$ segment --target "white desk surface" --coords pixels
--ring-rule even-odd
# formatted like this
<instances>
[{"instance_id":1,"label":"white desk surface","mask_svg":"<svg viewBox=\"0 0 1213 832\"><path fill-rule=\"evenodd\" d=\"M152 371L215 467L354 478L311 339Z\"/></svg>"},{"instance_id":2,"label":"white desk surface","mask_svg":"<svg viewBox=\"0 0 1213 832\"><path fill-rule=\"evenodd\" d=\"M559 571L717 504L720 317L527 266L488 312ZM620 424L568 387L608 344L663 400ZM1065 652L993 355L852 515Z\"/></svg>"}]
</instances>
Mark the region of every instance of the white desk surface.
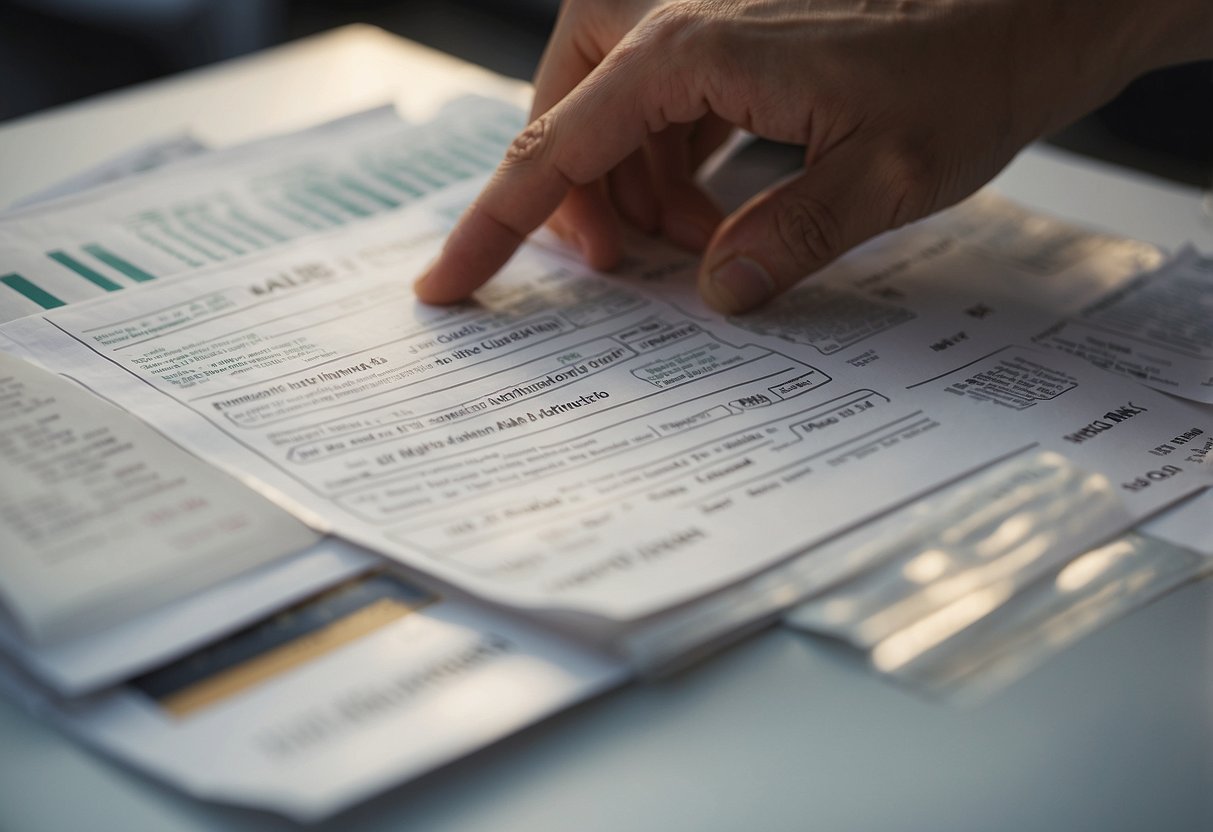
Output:
<instances>
[{"instance_id":1,"label":"white desk surface","mask_svg":"<svg viewBox=\"0 0 1213 832\"><path fill-rule=\"evenodd\" d=\"M874 676L847 650L781 630L767 631L703 665L659 684L635 685L610 694L337 817L322 829L499 832L569 829L612 830L997 830L1213 830L1213 581L1184 588L1075 646L991 702L967 712L922 700ZM0 126L0 204L139 142L187 126L216 146L310 123L392 99L416 103L442 83L494 83L466 68L451 82L416 72L417 61L435 61L433 54L372 28L351 27L256 56ZM0 831L285 830L293 825L273 816L196 802L87 752L0 700ZM1190 240L1213 252L1213 227L1200 212L1198 193L1045 149L1031 149L997 181L1004 192L1040 209L1169 246Z\"/></svg>"}]
</instances>

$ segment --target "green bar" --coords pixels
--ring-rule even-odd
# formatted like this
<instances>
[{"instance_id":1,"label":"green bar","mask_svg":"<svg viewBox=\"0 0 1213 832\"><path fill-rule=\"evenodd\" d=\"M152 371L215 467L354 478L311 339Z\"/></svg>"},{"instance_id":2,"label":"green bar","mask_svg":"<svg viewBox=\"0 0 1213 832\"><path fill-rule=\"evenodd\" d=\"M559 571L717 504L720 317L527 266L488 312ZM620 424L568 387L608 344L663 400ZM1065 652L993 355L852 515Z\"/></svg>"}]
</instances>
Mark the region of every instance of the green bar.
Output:
<instances>
[{"instance_id":1,"label":"green bar","mask_svg":"<svg viewBox=\"0 0 1213 832\"><path fill-rule=\"evenodd\" d=\"M475 132L481 139L486 137L494 146L499 147L502 153L508 147L515 137L526 125L520 125L516 129L511 126L502 125L498 126L486 125Z\"/></svg>"},{"instance_id":2,"label":"green bar","mask_svg":"<svg viewBox=\"0 0 1213 832\"><path fill-rule=\"evenodd\" d=\"M223 257L198 244L199 243L165 220L159 227L160 231L167 237L198 253L209 260L216 262L223 261Z\"/></svg>"},{"instance_id":3,"label":"green bar","mask_svg":"<svg viewBox=\"0 0 1213 832\"><path fill-rule=\"evenodd\" d=\"M419 190L404 180L384 170L380 167L370 160L363 160L362 164L365 169L369 171L371 175L395 189L414 197L423 195L423 192Z\"/></svg>"},{"instance_id":4,"label":"green bar","mask_svg":"<svg viewBox=\"0 0 1213 832\"><path fill-rule=\"evenodd\" d=\"M411 197L416 197L424 195L424 192L420 190L408 182L385 171L379 170L374 170L374 175L386 183L392 186Z\"/></svg>"},{"instance_id":5,"label":"green bar","mask_svg":"<svg viewBox=\"0 0 1213 832\"><path fill-rule=\"evenodd\" d=\"M371 200L384 207L390 209L399 207L400 203L368 187L352 177L348 176L343 176L340 180L341 184L349 190L366 198Z\"/></svg>"},{"instance_id":6,"label":"green bar","mask_svg":"<svg viewBox=\"0 0 1213 832\"><path fill-rule=\"evenodd\" d=\"M453 163L450 158L431 151L423 151L419 154L429 165L429 166L455 178L456 181L465 178L469 176L469 172L464 170Z\"/></svg>"},{"instance_id":7,"label":"green bar","mask_svg":"<svg viewBox=\"0 0 1213 832\"><path fill-rule=\"evenodd\" d=\"M255 231L275 242L284 242L291 239L259 220L254 219L243 212L235 208L231 208L231 215L234 220Z\"/></svg>"},{"instance_id":8,"label":"green bar","mask_svg":"<svg viewBox=\"0 0 1213 832\"><path fill-rule=\"evenodd\" d=\"M449 149L453 156L462 161L470 165L474 171L483 171L492 169L493 165L497 161L497 157L488 157L484 155L477 155L480 150L474 147L470 151L467 146L453 143Z\"/></svg>"},{"instance_id":9,"label":"green bar","mask_svg":"<svg viewBox=\"0 0 1213 832\"><path fill-rule=\"evenodd\" d=\"M141 239L189 266L199 266L203 264L187 253L192 250L196 254L208 260L216 261L221 259L208 250L200 246L180 233L172 226L176 221L169 216L159 211L152 211L136 217L133 224L136 233ZM157 232L172 242L177 243L184 247L185 253L180 253L151 235L146 231L145 224L152 226Z\"/></svg>"},{"instance_id":10,"label":"green bar","mask_svg":"<svg viewBox=\"0 0 1213 832\"><path fill-rule=\"evenodd\" d=\"M69 269L106 291L120 291L121 286L82 263L76 260L61 250L47 252L48 257Z\"/></svg>"},{"instance_id":11,"label":"green bar","mask_svg":"<svg viewBox=\"0 0 1213 832\"><path fill-rule=\"evenodd\" d=\"M194 214L206 221L198 209L182 208L177 210L177 218L185 230L191 234L227 250L232 254L239 256L245 254L244 250L222 236L210 230L194 219ZM225 259L221 255L220 259Z\"/></svg>"},{"instance_id":12,"label":"green bar","mask_svg":"<svg viewBox=\"0 0 1213 832\"><path fill-rule=\"evenodd\" d=\"M237 226L232 225L220 219L206 206L202 206L197 209L197 216L211 227L241 242L261 250L266 244L252 234Z\"/></svg>"},{"instance_id":13,"label":"green bar","mask_svg":"<svg viewBox=\"0 0 1213 832\"><path fill-rule=\"evenodd\" d=\"M156 248L162 252L190 267L198 267L204 263L169 246L148 231L148 223L133 224L133 232L145 243ZM172 238L172 234L161 225L155 225L151 227Z\"/></svg>"},{"instance_id":14,"label":"green bar","mask_svg":"<svg viewBox=\"0 0 1213 832\"><path fill-rule=\"evenodd\" d=\"M304 210L317 214L330 224L341 225L345 225L345 220L338 215L333 214L328 211L326 207L321 207L311 200L294 193L286 192L284 197L293 204Z\"/></svg>"},{"instance_id":15,"label":"green bar","mask_svg":"<svg viewBox=\"0 0 1213 832\"><path fill-rule=\"evenodd\" d=\"M83 245L83 250L103 263L122 273L131 279L141 283L154 280L155 276L148 273L110 252L98 244Z\"/></svg>"},{"instance_id":16,"label":"green bar","mask_svg":"<svg viewBox=\"0 0 1213 832\"><path fill-rule=\"evenodd\" d=\"M305 186L305 190L317 197L324 199L351 214L358 217L370 216L370 212L353 202L344 198L334 190L322 184L311 184Z\"/></svg>"},{"instance_id":17,"label":"green bar","mask_svg":"<svg viewBox=\"0 0 1213 832\"><path fill-rule=\"evenodd\" d=\"M483 136L476 136L472 137L455 135L448 138L446 146L461 149L477 160L483 165L489 160L496 161L502 156L507 147L492 140L485 140Z\"/></svg>"},{"instance_id":18,"label":"green bar","mask_svg":"<svg viewBox=\"0 0 1213 832\"><path fill-rule=\"evenodd\" d=\"M0 282L10 287L45 309L50 309L65 305L64 301L54 296L17 274L10 274L0 277Z\"/></svg>"},{"instance_id":19,"label":"green bar","mask_svg":"<svg viewBox=\"0 0 1213 832\"><path fill-rule=\"evenodd\" d=\"M323 228L324 226L306 214L293 211L282 205L281 203L265 201L264 206L275 213L309 229L318 230Z\"/></svg>"},{"instance_id":20,"label":"green bar","mask_svg":"<svg viewBox=\"0 0 1213 832\"><path fill-rule=\"evenodd\" d=\"M433 177L426 171L419 167L408 162L398 161L393 160L393 165L397 170L401 171L432 189L438 189L444 186L445 183Z\"/></svg>"}]
</instances>

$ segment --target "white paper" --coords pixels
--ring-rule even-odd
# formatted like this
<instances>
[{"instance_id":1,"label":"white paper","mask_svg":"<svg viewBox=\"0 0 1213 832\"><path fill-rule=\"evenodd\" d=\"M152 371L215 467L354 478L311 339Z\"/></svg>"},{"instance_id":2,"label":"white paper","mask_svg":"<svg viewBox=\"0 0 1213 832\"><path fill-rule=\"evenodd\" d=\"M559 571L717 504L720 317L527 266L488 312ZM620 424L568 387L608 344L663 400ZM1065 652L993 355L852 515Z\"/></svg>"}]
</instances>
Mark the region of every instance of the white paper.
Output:
<instances>
[{"instance_id":1,"label":"white paper","mask_svg":"<svg viewBox=\"0 0 1213 832\"><path fill-rule=\"evenodd\" d=\"M1013 467L1006 463L930 498L925 510L899 528L885 528L883 537L875 541L866 559L870 568L844 585L796 608L786 619L795 626L847 640L864 649L882 649L874 655L878 668L893 671L976 622L1052 567L1108 539L1107 528L1124 527L1113 490L1107 482L1087 474L1055 454L1045 454L1031 466Z\"/></svg>"},{"instance_id":2,"label":"white paper","mask_svg":"<svg viewBox=\"0 0 1213 832\"><path fill-rule=\"evenodd\" d=\"M172 163L204 154L209 148L187 132L144 143L98 165L70 176L53 185L21 199L14 203L12 208L26 208L107 184L141 173L162 168Z\"/></svg>"},{"instance_id":3,"label":"white paper","mask_svg":"<svg viewBox=\"0 0 1213 832\"><path fill-rule=\"evenodd\" d=\"M526 118L518 107L490 99L471 97L452 101L432 122L418 126L403 123L391 108L382 108L296 133L205 154L152 175L139 176L0 217L0 322L159 280L217 263L226 263L388 213L431 192L492 169Z\"/></svg>"},{"instance_id":4,"label":"white paper","mask_svg":"<svg viewBox=\"0 0 1213 832\"><path fill-rule=\"evenodd\" d=\"M734 324L711 319L692 294L683 255L649 253L624 276L604 279L553 255L528 247L480 296L480 305L431 310L414 303L408 283L435 250L434 207L426 207L225 270L202 273L11 324L5 331L45 361L75 368L95 387L205 456L331 522L338 533L496 602L628 621L719 589L994 462L1037 448L1056 450L1112 482L1132 518L1143 517L1208 483L1209 472L1192 464L1169 469L1149 454L1161 435L1213 427L1207 416L1070 358L1008 346L1014 333L1038 325L1041 301L1020 297L1026 282L1048 290L1063 307L1134 273L1155 250L1051 227L1026 227L1041 238L1029 270L1009 256L1015 227L968 220L978 242L947 263L954 282L933 282L932 249L890 238L841 269L851 287L824 282L805 288L822 306L790 298L796 331L778 331L780 308ZM998 279L980 289L963 280L980 269ZM1083 433L1104 417L1115 420L1115 431ZM959 319L971 330L941 346ZM651 298L652 291L676 300L680 309ZM996 314L969 314L982 301Z\"/></svg>"},{"instance_id":5,"label":"white paper","mask_svg":"<svg viewBox=\"0 0 1213 832\"><path fill-rule=\"evenodd\" d=\"M38 646L25 641L12 623L0 618L0 648L61 697L79 696L116 683L228 633L291 602L370 568L378 560L370 553L329 537L299 554L278 559L109 628L86 633L70 641ZM16 202L13 207L27 207L145 173L206 153L209 149L190 134L184 133L140 145ZM383 112L346 117L359 120L384 117ZM3 349L17 355L18 346L4 338Z\"/></svg>"},{"instance_id":6,"label":"white paper","mask_svg":"<svg viewBox=\"0 0 1213 832\"><path fill-rule=\"evenodd\" d=\"M876 561L879 568L790 611L785 618L792 626L843 638L871 651L877 668L940 689L988 692L1009 682L1045 656L1102 623L1201 571L1201 562L1155 542L1134 556L1132 578L1112 569L1104 583L1083 589L1091 596L1053 592L1045 582L1023 588L1023 580L1081 553L1070 544L1013 579L982 580L961 597L948 596L943 572L920 588L908 577L920 562L947 563L938 545L893 554L915 517L911 508L825 546L837 550L838 557L807 558L805 563L836 567L819 578L819 586L851 578ZM1152 271L1113 283L1062 323L1049 327L1036 345L1057 348L1159 389L1194 398L1201 396L1199 382L1210 373L1210 362L1193 351L1183 356L1172 347L1192 344L1200 334L1202 301L1210 282L1200 271L1201 259L1189 250ZM1213 491L1205 490L1147 521L1135 533L1081 554L1073 563L1098 563L1101 551L1138 551L1142 536L1213 557ZM1203 428L1195 424L1147 450L1158 462L1152 476L1164 476L1167 463L1202 464L1213 447L1213 441ZM1072 435L1083 442L1115 427L1116 421L1102 417ZM980 645L999 640L999 657L980 669ZM1013 648L1043 634L1057 642L1014 655ZM1151 353L1152 373L1138 372L1143 348ZM1132 336L1152 332L1157 342L1145 347ZM872 552L867 538L884 543L885 551ZM1151 569L1149 559L1158 554L1159 569ZM1074 310L1075 298L1056 310ZM1104 540L1098 535L1086 540L1087 547ZM974 289L981 293L984 281L976 279ZM1213 409L1193 406L1207 416ZM1140 487L1148 476L1133 478ZM960 672L959 663L974 668Z\"/></svg>"},{"instance_id":7,"label":"white paper","mask_svg":"<svg viewBox=\"0 0 1213 832\"><path fill-rule=\"evenodd\" d=\"M88 632L68 641L37 645L30 643L7 616L0 614L0 652L14 658L44 685L63 697L78 696L117 682L225 634L285 604L363 571L381 562L376 555L331 537L294 555L288 555L229 578L176 601L131 617L110 627ZM12 356L29 359L20 346L0 333L0 349Z\"/></svg>"},{"instance_id":8,"label":"white paper","mask_svg":"<svg viewBox=\"0 0 1213 832\"><path fill-rule=\"evenodd\" d=\"M1208 557L1213 557L1213 491L1206 491L1140 527L1140 532L1144 535L1178 546L1186 548Z\"/></svg>"},{"instance_id":9,"label":"white paper","mask_svg":"<svg viewBox=\"0 0 1213 832\"><path fill-rule=\"evenodd\" d=\"M85 633L72 640L48 645L31 645L12 627L0 622L0 652L11 656L41 683L63 697L76 697L115 684L212 641L297 600L367 570L382 561L371 553L331 537L302 552L276 560L106 629Z\"/></svg>"},{"instance_id":10,"label":"white paper","mask_svg":"<svg viewBox=\"0 0 1213 832\"><path fill-rule=\"evenodd\" d=\"M1210 573L1213 560L1132 532L1107 545L1092 549L996 604L989 603L998 594L988 589L959 600L953 607L896 632L875 647L872 656L875 667L920 690L966 704L986 699L1089 633L1189 581ZM950 637L945 637L950 622L944 620L960 608L987 610L978 619Z\"/></svg>"},{"instance_id":11,"label":"white paper","mask_svg":"<svg viewBox=\"0 0 1213 832\"><path fill-rule=\"evenodd\" d=\"M1079 320L1091 310L1115 307L1149 288L1151 307L1168 319L1187 314L1188 330L1173 326L1174 338L1193 337L1210 283L1200 272L1201 258L1190 251L1169 260L1148 244L1100 235L1028 211L983 192L957 208L872 241L822 273L769 312L738 318L737 324L794 340L806 340L810 322L821 317L814 307L828 301L843 310L835 316L845 320L848 300L857 290L874 298L889 297L910 310L915 322L896 324L903 335L920 326L917 349L881 350L877 338L867 338L872 348L853 347L851 361L864 366L890 361L925 364L923 343L947 356L958 351L978 351L999 341L1069 327L1058 320ZM904 521L895 514L817 548L795 567L794 585L813 593L855 575L866 566L857 556L871 540L885 537L879 526L895 528ZM1205 492L1149 521L1140 531L1176 545L1213 555L1213 492ZM1213 450L1209 436L1196 429L1165 438L1149 453L1165 465L1169 458L1191 464ZM1210 361L1168 353L1168 365L1195 379L1210 373ZM1187 396L1194 387L1155 385L1169 392ZM1133 351L1132 339L1123 338L1113 346L1126 355ZM1166 284L1171 274L1177 274L1187 295ZM1054 346L1051 337L1035 338L1038 347ZM865 337L862 316L854 337ZM1102 429L1108 420L1098 420L1089 433ZM865 320L881 322L878 311ZM1139 311L1139 323L1150 318Z\"/></svg>"},{"instance_id":12,"label":"white paper","mask_svg":"<svg viewBox=\"0 0 1213 832\"><path fill-rule=\"evenodd\" d=\"M1132 282L1091 304L1077 316L1057 325L1036 338L1036 342L1083 358L1101 367L1169 393L1200 402L1213 404L1213 257L1202 256L1189 247L1155 271L1138 276ZM1177 442L1160 444L1160 453L1185 452L1193 437L1181 438Z\"/></svg>"},{"instance_id":13,"label":"white paper","mask_svg":"<svg viewBox=\"0 0 1213 832\"><path fill-rule=\"evenodd\" d=\"M12 355L0 353L0 548L5 557L0 574L0 597L30 640L43 643L73 638L190 594L217 581L315 544L317 535L285 511L180 448L136 418L58 376Z\"/></svg>"},{"instance_id":14,"label":"white paper","mask_svg":"<svg viewBox=\"0 0 1213 832\"><path fill-rule=\"evenodd\" d=\"M1107 538L1106 529L1126 526L1124 508L1105 478L1087 474L1053 451L1023 453L945 487L828 542L727 592L663 616L625 639L626 650L642 672L661 674L709 652L736 635L732 631L786 612L785 621L800 629L825 633L869 648L875 639L864 627L896 628L898 621L916 620L970 592L995 584L1012 589L1023 586L1086 548Z\"/></svg>"},{"instance_id":15,"label":"white paper","mask_svg":"<svg viewBox=\"0 0 1213 832\"><path fill-rule=\"evenodd\" d=\"M199 798L270 809L302 821L315 821L402 781L413 778L623 681L627 675L622 665L515 622L455 601L437 599L417 589L414 612L393 611L363 635L328 649L315 646L344 627L359 627L358 611L275 649L273 644L227 673L227 682L222 670L200 681L203 701L163 698L143 680L79 702L61 705L46 695L19 671L0 658L0 688L93 747ZM271 635L307 613L299 607L263 624ZM215 650L192 657L175 672L187 674Z\"/></svg>"},{"instance_id":16,"label":"white paper","mask_svg":"<svg viewBox=\"0 0 1213 832\"><path fill-rule=\"evenodd\" d=\"M1188 549L1206 557L1213 558L1213 489L1208 489L1159 515L1140 526L1137 531L1146 536L1176 546ZM1192 436L1190 431L1170 438L1156 449L1154 454L1163 458L1196 458L1207 460L1213 453L1213 436L1206 435ZM1206 413L1213 414L1213 405L1198 405Z\"/></svg>"},{"instance_id":17,"label":"white paper","mask_svg":"<svg viewBox=\"0 0 1213 832\"><path fill-rule=\"evenodd\" d=\"M729 320L740 328L801 344L870 375L904 377L925 376L932 367L950 368L1008 343L1025 342L1040 331L1129 283L1145 270L1157 267L1165 258L1157 248L1142 242L1102 235L1028 211L988 192L981 192L955 208L868 242L762 309ZM678 303L684 288L665 279L656 288ZM684 303L688 313L697 314L696 308Z\"/></svg>"}]
</instances>

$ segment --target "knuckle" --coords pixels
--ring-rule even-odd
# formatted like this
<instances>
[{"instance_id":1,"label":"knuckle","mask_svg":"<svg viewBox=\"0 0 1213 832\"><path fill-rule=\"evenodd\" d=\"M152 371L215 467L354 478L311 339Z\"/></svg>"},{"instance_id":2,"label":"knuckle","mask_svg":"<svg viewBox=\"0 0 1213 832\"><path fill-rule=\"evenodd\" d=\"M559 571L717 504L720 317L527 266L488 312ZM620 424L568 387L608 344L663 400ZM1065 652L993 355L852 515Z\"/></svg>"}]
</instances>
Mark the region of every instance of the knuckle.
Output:
<instances>
[{"instance_id":1,"label":"knuckle","mask_svg":"<svg viewBox=\"0 0 1213 832\"><path fill-rule=\"evenodd\" d=\"M657 38L677 38L693 23L697 3L693 0L674 0L655 9L649 13L647 23L652 35Z\"/></svg>"},{"instance_id":2,"label":"knuckle","mask_svg":"<svg viewBox=\"0 0 1213 832\"><path fill-rule=\"evenodd\" d=\"M781 242L797 265L809 267L831 261L842 252L843 242L842 226L835 211L828 203L814 197L803 197L796 199L782 201L774 213L775 229Z\"/></svg>"},{"instance_id":3,"label":"knuckle","mask_svg":"<svg viewBox=\"0 0 1213 832\"><path fill-rule=\"evenodd\" d=\"M719 73L722 61L717 59L728 52L718 45L726 39L721 20L720 0L674 0L649 12L630 38L615 49L621 62L633 61L635 71L647 80L639 96L650 128L659 131L670 123L694 120L703 115L703 91Z\"/></svg>"},{"instance_id":4,"label":"knuckle","mask_svg":"<svg viewBox=\"0 0 1213 832\"><path fill-rule=\"evenodd\" d=\"M534 160L547 152L552 140L552 121L550 112L542 115L533 121L520 133L514 139L507 150L504 160L506 165L515 165Z\"/></svg>"},{"instance_id":5,"label":"knuckle","mask_svg":"<svg viewBox=\"0 0 1213 832\"><path fill-rule=\"evenodd\" d=\"M668 55L681 54L700 39L716 16L711 4L700 0L675 0L654 10L648 15L646 23L648 36L653 46Z\"/></svg>"}]
</instances>

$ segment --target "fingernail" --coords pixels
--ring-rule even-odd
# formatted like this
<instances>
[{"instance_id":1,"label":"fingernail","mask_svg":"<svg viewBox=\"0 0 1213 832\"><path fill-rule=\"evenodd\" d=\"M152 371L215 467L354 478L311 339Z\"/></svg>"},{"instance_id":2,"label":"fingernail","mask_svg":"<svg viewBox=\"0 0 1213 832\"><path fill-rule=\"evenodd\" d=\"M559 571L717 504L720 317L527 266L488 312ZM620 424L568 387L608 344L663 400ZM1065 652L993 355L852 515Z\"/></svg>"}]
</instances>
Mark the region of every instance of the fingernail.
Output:
<instances>
[{"instance_id":1,"label":"fingernail","mask_svg":"<svg viewBox=\"0 0 1213 832\"><path fill-rule=\"evenodd\" d=\"M736 256L720 265L710 273L706 287L707 301L721 311L728 313L743 312L762 304L776 293L776 285L768 272L755 260L742 256Z\"/></svg>"},{"instance_id":2,"label":"fingernail","mask_svg":"<svg viewBox=\"0 0 1213 832\"><path fill-rule=\"evenodd\" d=\"M711 232L701 224L690 218L682 216L672 216L665 219L663 226L665 234L669 240L681 247L696 251L702 251L707 245L711 237Z\"/></svg>"}]
</instances>

